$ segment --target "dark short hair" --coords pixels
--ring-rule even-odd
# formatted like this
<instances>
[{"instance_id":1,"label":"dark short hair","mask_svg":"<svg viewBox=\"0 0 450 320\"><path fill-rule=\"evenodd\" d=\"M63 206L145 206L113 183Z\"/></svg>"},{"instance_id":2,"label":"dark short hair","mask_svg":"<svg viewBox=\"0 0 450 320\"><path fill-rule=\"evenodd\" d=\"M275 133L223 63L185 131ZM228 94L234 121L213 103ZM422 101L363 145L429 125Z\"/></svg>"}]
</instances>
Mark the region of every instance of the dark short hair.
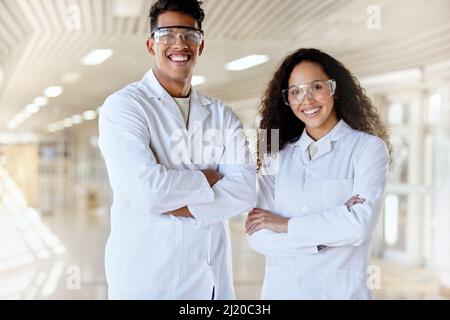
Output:
<instances>
[{"instance_id":1,"label":"dark short hair","mask_svg":"<svg viewBox=\"0 0 450 320\"><path fill-rule=\"evenodd\" d=\"M200 30L202 27L202 23L205 17L204 10L200 7L203 3L197 0L157 0L152 6L150 10L150 25L151 31L157 27L158 19L159 15L170 11L184 13L189 15L193 17L196 21Z\"/></svg>"}]
</instances>

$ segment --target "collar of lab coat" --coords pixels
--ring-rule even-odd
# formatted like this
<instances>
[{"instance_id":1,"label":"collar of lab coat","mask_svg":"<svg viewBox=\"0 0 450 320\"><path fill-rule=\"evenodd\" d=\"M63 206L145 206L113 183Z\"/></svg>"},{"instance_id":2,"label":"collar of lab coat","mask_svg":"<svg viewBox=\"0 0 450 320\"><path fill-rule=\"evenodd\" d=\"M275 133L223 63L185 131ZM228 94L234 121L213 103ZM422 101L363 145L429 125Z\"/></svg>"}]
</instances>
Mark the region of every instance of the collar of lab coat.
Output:
<instances>
[{"instance_id":1,"label":"collar of lab coat","mask_svg":"<svg viewBox=\"0 0 450 320\"><path fill-rule=\"evenodd\" d=\"M323 137L319 140L315 142L318 149L318 152L316 157L327 152L331 151L332 142L340 140L353 130L351 128L342 118L338 123L327 135ZM314 142L314 141L308 134L305 128L300 138L294 145L301 148L303 154L306 152L310 144Z\"/></svg>"},{"instance_id":2,"label":"collar of lab coat","mask_svg":"<svg viewBox=\"0 0 450 320\"><path fill-rule=\"evenodd\" d=\"M175 119L181 127L185 126L183 118L180 110L172 96L168 93L155 76L153 69L150 69L144 77L144 81L147 86L147 96L151 99L159 99L161 103L162 108L166 109ZM193 129L194 133L199 126L207 117L209 113L207 106L214 103L214 101L198 92L193 88L191 88L191 97L189 121L189 127Z\"/></svg>"}]
</instances>

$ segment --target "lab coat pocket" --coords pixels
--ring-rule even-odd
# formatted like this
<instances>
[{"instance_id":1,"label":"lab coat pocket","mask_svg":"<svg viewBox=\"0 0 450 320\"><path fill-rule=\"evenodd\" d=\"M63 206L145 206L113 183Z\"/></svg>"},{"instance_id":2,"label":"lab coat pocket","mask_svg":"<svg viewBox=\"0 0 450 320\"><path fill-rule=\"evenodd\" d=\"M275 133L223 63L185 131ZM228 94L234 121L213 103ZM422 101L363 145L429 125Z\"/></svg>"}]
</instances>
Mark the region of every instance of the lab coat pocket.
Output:
<instances>
[{"instance_id":1,"label":"lab coat pocket","mask_svg":"<svg viewBox=\"0 0 450 320\"><path fill-rule=\"evenodd\" d=\"M172 291L178 274L177 270L181 262L174 253L176 245L179 241L178 223L176 219L172 219L168 216L156 216L149 219L140 227L144 229L140 232L136 232L136 236L132 241L128 243L128 255L130 255L126 279L127 279L127 287L134 288L137 292L148 293L150 297L158 292L165 292Z\"/></svg>"},{"instance_id":2,"label":"lab coat pocket","mask_svg":"<svg viewBox=\"0 0 450 320\"><path fill-rule=\"evenodd\" d=\"M280 300L287 299L289 295L288 292L289 288L288 273L288 267L276 266L266 266L264 281L263 285L261 298L264 300Z\"/></svg>"},{"instance_id":3,"label":"lab coat pocket","mask_svg":"<svg viewBox=\"0 0 450 320\"><path fill-rule=\"evenodd\" d=\"M320 200L323 209L328 209L334 207L345 204L349 200L352 195L354 179L335 179L333 180L327 180L323 181L319 184L321 197Z\"/></svg>"},{"instance_id":4,"label":"lab coat pocket","mask_svg":"<svg viewBox=\"0 0 450 320\"><path fill-rule=\"evenodd\" d=\"M366 272L359 271L329 268L319 268L318 273L318 280L321 291L326 299L370 299L370 291L367 285L368 275Z\"/></svg>"}]
</instances>

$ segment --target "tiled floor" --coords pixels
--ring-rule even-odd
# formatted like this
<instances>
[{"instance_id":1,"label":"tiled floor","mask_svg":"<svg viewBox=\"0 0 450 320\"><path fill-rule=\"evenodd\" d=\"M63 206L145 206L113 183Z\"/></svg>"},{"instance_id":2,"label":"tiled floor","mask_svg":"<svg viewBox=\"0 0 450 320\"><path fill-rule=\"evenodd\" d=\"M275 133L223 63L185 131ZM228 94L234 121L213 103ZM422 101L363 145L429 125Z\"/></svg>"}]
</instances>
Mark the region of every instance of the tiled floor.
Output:
<instances>
[{"instance_id":1,"label":"tiled floor","mask_svg":"<svg viewBox=\"0 0 450 320\"><path fill-rule=\"evenodd\" d=\"M95 210L80 214L72 214L68 212L61 212L53 216L41 218L37 212L27 207L18 190L4 177L0 177L0 299L106 299L106 286L103 267L104 249L109 227L108 217L104 210ZM429 273L421 269L405 267L394 263L381 260L374 260L374 264L379 265L382 271L382 289L374 291L376 299L441 299L436 279ZM233 267L237 299L259 299L264 270L264 257L251 251L248 247L243 229L243 219L235 218L230 222L233 250Z\"/></svg>"}]
</instances>

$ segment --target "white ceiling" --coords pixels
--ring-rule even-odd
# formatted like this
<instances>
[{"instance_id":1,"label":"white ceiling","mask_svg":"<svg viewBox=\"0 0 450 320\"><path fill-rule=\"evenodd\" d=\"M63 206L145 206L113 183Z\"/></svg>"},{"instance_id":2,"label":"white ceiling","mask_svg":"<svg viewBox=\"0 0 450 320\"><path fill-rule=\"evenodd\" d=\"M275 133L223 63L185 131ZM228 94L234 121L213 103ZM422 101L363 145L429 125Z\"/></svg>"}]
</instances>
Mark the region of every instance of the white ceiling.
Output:
<instances>
[{"instance_id":1,"label":"white ceiling","mask_svg":"<svg viewBox=\"0 0 450 320\"><path fill-rule=\"evenodd\" d=\"M260 97L276 66L287 53L300 47L319 47L345 63L358 77L421 66L450 59L450 0L225 0L204 0L206 43L205 53L200 59L195 73L207 77L207 82L197 89L231 103ZM139 16L127 17L114 15L114 0L0 0L0 131L6 127L7 122L51 85L62 85L65 91L60 97L51 99L48 105L21 125L18 130L43 130L50 123L101 105L105 97L128 83L139 80L152 65L152 58L146 53L145 42L149 32L147 13L152 1L144 0L126 0L141 12ZM254 53L270 55L270 63L240 72L225 71L224 66L227 62ZM82 66L80 61L90 50L109 47L115 51L113 57L100 66L92 67ZM369 30L367 8L372 5L381 7L381 30ZM68 20L71 10L80 9L80 29L73 28L75 20ZM74 83L63 83L62 77L68 73L80 73L81 79Z\"/></svg>"}]
</instances>

